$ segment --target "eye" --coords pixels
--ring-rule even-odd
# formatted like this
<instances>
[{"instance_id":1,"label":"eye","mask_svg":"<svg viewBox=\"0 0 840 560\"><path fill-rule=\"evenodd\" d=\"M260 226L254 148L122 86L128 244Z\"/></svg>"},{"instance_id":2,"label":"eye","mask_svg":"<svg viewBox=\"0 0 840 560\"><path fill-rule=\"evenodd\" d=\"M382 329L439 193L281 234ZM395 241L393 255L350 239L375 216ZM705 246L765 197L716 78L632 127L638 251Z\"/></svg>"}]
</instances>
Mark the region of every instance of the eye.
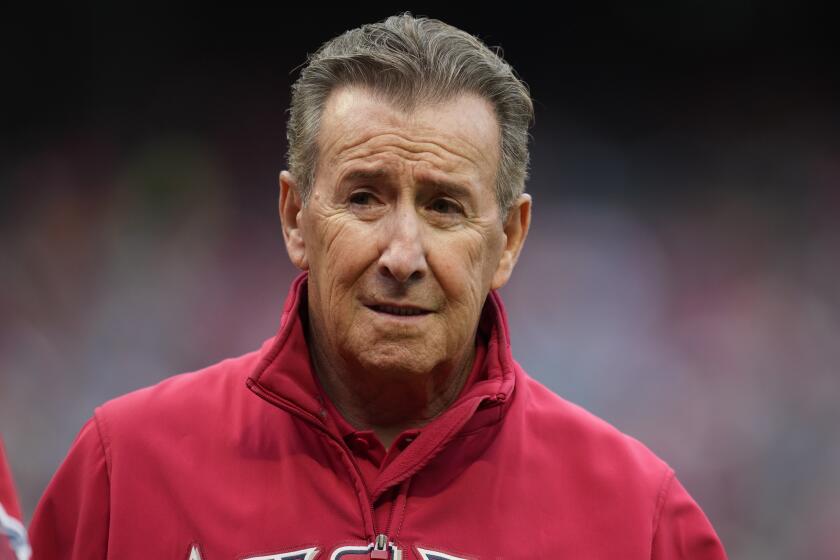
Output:
<instances>
[{"instance_id":1,"label":"eye","mask_svg":"<svg viewBox=\"0 0 840 560\"><path fill-rule=\"evenodd\" d=\"M435 212L443 214L455 214L462 213L461 206L453 200L446 198L435 198L430 205L430 209Z\"/></svg>"},{"instance_id":2,"label":"eye","mask_svg":"<svg viewBox=\"0 0 840 560\"><path fill-rule=\"evenodd\" d=\"M363 206L369 206L375 203L375 198L373 194L369 192L365 191L358 191L351 194L349 198L349 203L354 205Z\"/></svg>"}]
</instances>

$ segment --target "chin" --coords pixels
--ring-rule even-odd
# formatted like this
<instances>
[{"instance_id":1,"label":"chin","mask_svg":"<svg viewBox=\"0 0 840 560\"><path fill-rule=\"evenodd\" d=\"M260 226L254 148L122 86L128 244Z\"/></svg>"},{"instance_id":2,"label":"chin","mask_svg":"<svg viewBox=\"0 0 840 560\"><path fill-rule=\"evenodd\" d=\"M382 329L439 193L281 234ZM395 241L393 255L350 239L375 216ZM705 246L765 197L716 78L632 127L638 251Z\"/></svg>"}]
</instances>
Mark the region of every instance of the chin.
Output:
<instances>
[{"instance_id":1,"label":"chin","mask_svg":"<svg viewBox=\"0 0 840 560\"><path fill-rule=\"evenodd\" d=\"M360 354L357 358L364 369L386 372L395 376L422 376L428 374L434 367L434 361L427 358L410 346L402 345L385 345Z\"/></svg>"}]
</instances>

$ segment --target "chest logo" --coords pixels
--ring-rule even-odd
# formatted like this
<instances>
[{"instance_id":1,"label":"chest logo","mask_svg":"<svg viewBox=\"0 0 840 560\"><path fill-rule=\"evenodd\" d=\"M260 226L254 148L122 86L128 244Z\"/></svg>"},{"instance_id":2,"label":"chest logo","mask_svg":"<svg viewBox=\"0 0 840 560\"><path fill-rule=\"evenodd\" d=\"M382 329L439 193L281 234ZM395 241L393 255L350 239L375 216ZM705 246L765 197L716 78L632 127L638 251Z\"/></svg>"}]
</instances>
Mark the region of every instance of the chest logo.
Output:
<instances>
[{"instance_id":1,"label":"chest logo","mask_svg":"<svg viewBox=\"0 0 840 560\"><path fill-rule=\"evenodd\" d=\"M248 557L241 560L314 560L319 551L317 547L313 547L289 552ZM339 560L344 556L365 555L370 553L374 548L374 544L366 546L343 546L334 550L330 556L330 560ZM463 558L437 551L417 547L417 551L423 560L465 560ZM199 547L193 544L187 560L203 560ZM391 557L396 560L402 558L401 550L392 544L388 543L391 553Z\"/></svg>"},{"instance_id":2,"label":"chest logo","mask_svg":"<svg viewBox=\"0 0 840 560\"><path fill-rule=\"evenodd\" d=\"M242 560L313 560L319 550L315 547L289 552L265 555L249 557ZM192 545L189 555L188 560L203 560L199 549L197 545Z\"/></svg>"},{"instance_id":3,"label":"chest logo","mask_svg":"<svg viewBox=\"0 0 840 560\"><path fill-rule=\"evenodd\" d=\"M291 552L250 557L243 559L244 560L313 560L319 550L315 547L312 547Z\"/></svg>"},{"instance_id":4,"label":"chest logo","mask_svg":"<svg viewBox=\"0 0 840 560\"><path fill-rule=\"evenodd\" d=\"M417 551L421 556L423 560L465 560L465 559L444 553L426 549L420 548L418 546Z\"/></svg>"}]
</instances>

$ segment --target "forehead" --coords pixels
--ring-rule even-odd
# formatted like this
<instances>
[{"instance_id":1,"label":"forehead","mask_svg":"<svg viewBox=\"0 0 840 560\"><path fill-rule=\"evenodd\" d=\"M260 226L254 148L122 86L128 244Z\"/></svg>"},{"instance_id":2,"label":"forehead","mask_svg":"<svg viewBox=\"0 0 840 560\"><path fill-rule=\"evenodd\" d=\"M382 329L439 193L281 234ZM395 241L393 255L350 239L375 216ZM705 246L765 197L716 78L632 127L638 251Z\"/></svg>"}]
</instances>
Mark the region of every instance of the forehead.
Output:
<instances>
[{"instance_id":1,"label":"forehead","mask_svg":"<svg viewBox=\"0 0 840 560\"><path fill-rule=\"evenodd\" d=\"M424 162L444 172L473 175L476 180L489 183L492 187L499 159L500 131L493 107L490 102L474 94L464 93L443 102L419 105L408 113L369 90L353 86L338 89L329 96L322 115L318 139L319 161L325 168L336 170L359 161L388 156L399 156L402 160Z\"/></svg>"}]
</instances>

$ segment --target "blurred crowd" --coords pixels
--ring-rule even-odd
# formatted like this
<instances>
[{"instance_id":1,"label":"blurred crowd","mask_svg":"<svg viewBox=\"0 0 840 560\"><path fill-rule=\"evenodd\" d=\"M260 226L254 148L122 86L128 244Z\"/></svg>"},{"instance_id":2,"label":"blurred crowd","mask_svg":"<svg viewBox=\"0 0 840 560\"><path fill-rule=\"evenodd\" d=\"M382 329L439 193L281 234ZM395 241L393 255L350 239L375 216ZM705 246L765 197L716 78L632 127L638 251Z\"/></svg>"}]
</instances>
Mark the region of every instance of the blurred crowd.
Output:
<instances>
[{"instance_id":1,"label":"blurred crowd","mask_svg":"<svg viewBox=\"0 0 840 560\"><path fill-rule=\"evenodd\" d=\"M833 27L807 9L783 10L780 3L746 1L715 3L621 3L610 11L597 4L593 18L535 18L533 10L456 10L443 18L504 46L507 57L532 88L536 110L529 191L535 200L532 228L514 275L501 292L511 320L513 353L529 373L557 392L639 439L670 464L709 517L733 560L837 560L840 555L840 134ZM26 521L81 426L99 404L121 394L256 348L274 333L294 270L285 253L277 212L277 173L283 168L285 108L295 68L325 39L353 25L387 16L362 14L356 4L292 18L285 4L271 18L244 7L188 9L126 10L72 4L46 18L35 4L32 30L16 23L4 75L14 96L0 127L0 426Z\"/></svg>"},{"instance_id":2,"label":"blurred crowd","mask_svg":"<svg viewBox=\"0 0 840 560\"><path fill-rule=\"evenodd\" d=\"M840 159L784 138L745 155L734 138L725 143L697 142L703 161L679 156L679 138L618 147L574 129L557 136L537 134L530 190L534 197L534 224L516 273L502 293L511 318L514 354L529 372L567 399L584 406L640 440L671 464L712 520L733 559L837 558L840 511L840 246ZM170 135L128 148L92 132L43 149L2 167L4 201L0 230L0 424L27 518L81 425L98 404L117 395L252 349L273 335L293 270L285 254L276 215L276 172L243 174L223 147L197 135Z\"/></svg>"}]
</instances>

